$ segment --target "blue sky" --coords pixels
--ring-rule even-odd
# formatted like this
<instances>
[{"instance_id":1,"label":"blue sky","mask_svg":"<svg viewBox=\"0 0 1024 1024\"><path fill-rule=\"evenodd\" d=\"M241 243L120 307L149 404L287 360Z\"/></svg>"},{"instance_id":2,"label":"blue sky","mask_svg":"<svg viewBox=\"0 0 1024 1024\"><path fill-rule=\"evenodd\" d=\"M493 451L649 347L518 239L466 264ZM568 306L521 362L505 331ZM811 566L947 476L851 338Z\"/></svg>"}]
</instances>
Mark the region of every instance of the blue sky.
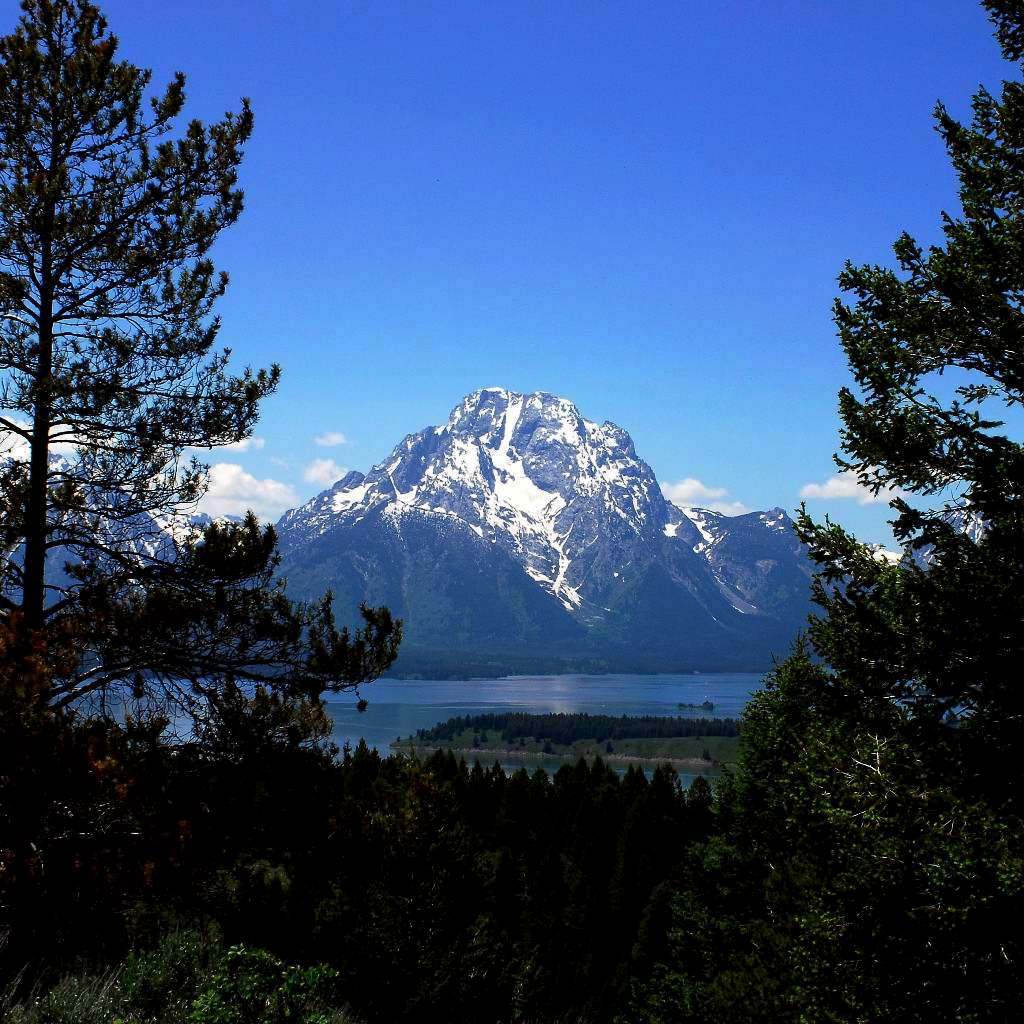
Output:
<instances>
[{"instance_id":1,"label":"blue sky","mask_svg":"<svg viewBox=\"0 0 1024 1024\"><path fill-rule=\"evenodd\" d=\"M367 469L407 433L441 421L464 394L482 385L555 392L573 399L587 417L622 424L663 482L700 481L680 488L697 502L794 508L806 484L824 484L835 472L836 392L848 379L830 318L836 276L844 260L887 262L899 230L935 241L940 208L955 209L955 183L929 115L937 98L963 113L976 86L1007 76L981 8L965 0L798 0L469 2L355 0L321 3L112 0L103 6L127 56L165 80L178 67L189 74L190 113L208 120L251 96L257 125L242 173L248 210L217 248L216 260L232 274L222 337L243 364L283 363L284 379L247 450L215 454L222 505L247 500L269 515L318 491L338 467ZM811 501L870 540L887 541L886 508L836 496Z\"/></svg>"}]
</instances>

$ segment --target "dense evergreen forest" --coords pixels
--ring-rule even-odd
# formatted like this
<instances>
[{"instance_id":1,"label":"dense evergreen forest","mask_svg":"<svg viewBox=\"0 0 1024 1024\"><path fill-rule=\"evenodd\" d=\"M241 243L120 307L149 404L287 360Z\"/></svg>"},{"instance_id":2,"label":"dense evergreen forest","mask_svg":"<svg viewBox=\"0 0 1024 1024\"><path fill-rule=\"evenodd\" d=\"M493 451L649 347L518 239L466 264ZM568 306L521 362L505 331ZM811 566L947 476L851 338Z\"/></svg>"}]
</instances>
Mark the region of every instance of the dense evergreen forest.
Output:
<instances>
[{"instance_id":1,"label":"dense evergreen forest","mask_svg":"<svg viewBox=\"0 0 1024 1024\"><path fill-rule=\"evenodd\" d=\"M0 422L22 452L0 464L4 562L0 592L0 1015L16 1024L273 1024L288 1021L620 1022L624 1024L1009 1021L1023 1005L1024 750L1024 447L1004 424L1024 406L1024 4L984 0L1013 76L997 95L981 89L965 124L939 105L935 118L959 182L960 211L941 216L942 244L926 248L902 234L893 266L846 266L834 317L853 383L840 394L840 465L875 493L892 493L893 530L906 556L895 565L836 525L801 515L796 528L817 563L816 616L791 656L777 665L739 723L739 763L711 789L700 779L684 792L670 768L620 776L599 760L513 776L439 752L427 760L332 748L323 695L342 691L363 702L397 655L402 630L385 609L365 608L357 630L335 624L330 597L294 604L276 575L276 535L255 520L194 526L187 516L208 480L187 452L245 440L279 369L230 373L213 308L228 284L208 257L216 236L242 213L238 171L253 124L248 103L216 125L180 124L185 78L151 96L149 74L124 61L99 11L84 0L24 0L22 21L0 44Z\"/></svg>"},{"instance_id":2,"label":"dense evergreen forest","mask_svg":"<svg viewBox=\"0 0 1024 1024\"><path fill-rule=\"evenodd\" d=\"M689 871L688 860L711 827L711 790L701 782L683 793L671 769L619 774L598 762L564 767L553 777L468 765L441 752L423 763L397 757L382 759L364 746L340 753L308 744L306 735L221 749L217 737L171 750L153 734L89 726L67 737L63 763L40 762L35 789L38 810L72 794L60 824L62 839L47 851L46 876L24 874L6 907L15 962L56 972L79 957L95 965L116 962L130 950L157 947L166 935L205 937L205 963L239 944L287 963L328 968L331 998L365 1020L556 1020L568 1014L607 1020L628 994L631 980L650 969L667 940L666 883ZM129 993L117 1013L149 1020ZM209 980L201 975L180 981L200 995ZM161 999L182 997L169 985Z\"/></svg>"}]
</instances>

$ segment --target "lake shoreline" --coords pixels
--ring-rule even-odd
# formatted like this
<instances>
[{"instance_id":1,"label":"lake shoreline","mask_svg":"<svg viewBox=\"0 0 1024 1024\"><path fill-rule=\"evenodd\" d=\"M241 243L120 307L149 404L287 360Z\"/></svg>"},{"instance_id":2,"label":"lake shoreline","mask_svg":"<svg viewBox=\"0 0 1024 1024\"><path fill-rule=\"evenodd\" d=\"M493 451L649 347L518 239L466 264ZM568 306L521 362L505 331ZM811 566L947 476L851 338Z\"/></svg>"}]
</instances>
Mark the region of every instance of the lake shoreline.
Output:
<instances>
[{"instance_id":1,"label":"lake shoreline","mask_svg":"<svg viewBox=\"0 0 1024 1024\"><path fill-rule=\"evenodd\" d=\"M494 681L400 680L384 677L361 691L360 696L368 698L368 706L359 707L353 694L329 695L326 709L333 722L332 739L341 748L347 743L354 747L361 738L384 756L396 741L436 746L445 743L470 748L473 736L420 737L420 730L427 732L452 717L472 717L484 714L588 714L608 716L700 717L701 711L681 711L677 705L710 701L715 705L714 716L739 719L752 693L763 687L763 675L725 673L713 675L581 676L517 676ZM645 745L615 747L620 754L645 758L655 749L682 760L700 759L702 747ZM512 746L514 741L494 732L484 742L498 746ZM732 755L711 745L711 758L728 764ZM600 753L606 744L588 744ZM564 761L555 758L549 762L555 768ZM527 746L539 750L544 741ZM707 766L698 760L699 769Z\"/></svg>"},{"instance_id":2,"label":"lake shoreline","mask_svg":"<svg viewBox=\"0 0 1024 1024\"><path fill-rule=\"evenodd\" d=\"M699 758L645 757L634 755L625 755L597 752L590 754L525 751L518 748L480 747L473 748L417 744L404 741L400 744L392 743L390 750L394 752L429 756L439 751L449 751L466 759L483 760L482 755L494 755L499 761L502 757L541 762L555 760L568 764L577 762L582 756L587 759L599 757L608 765L626 765L633 764L645 767L667 764L674 768L702 774L720 774L725 765L721 762Z\"/></svg>"}]
</instances>

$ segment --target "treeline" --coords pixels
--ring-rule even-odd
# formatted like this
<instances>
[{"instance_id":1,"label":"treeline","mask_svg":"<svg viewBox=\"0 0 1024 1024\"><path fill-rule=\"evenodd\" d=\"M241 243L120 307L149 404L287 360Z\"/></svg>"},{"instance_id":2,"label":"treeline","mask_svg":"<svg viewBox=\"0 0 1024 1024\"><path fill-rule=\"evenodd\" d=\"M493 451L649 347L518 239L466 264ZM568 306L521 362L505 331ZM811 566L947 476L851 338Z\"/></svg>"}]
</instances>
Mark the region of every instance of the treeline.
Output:
<instances>
[{"instance_id":1,"label":"treeline","mask_svg":"<svg viewBox=\"0 0 1024 1024\"><path fill-rule=\"evenodd\" d=\"M198 742L171 747L152 729L92 723L15 743L12 729L0 729L0 766L30 782L34 803L4 810L22 840L6 864L6 969L44 986L74 963L115 963L130 950L156 947L167 934L186 927L214 937L218 948L240 944L290 964L310 964L328 972L335 999L366 1021L610 1020L639 975L648 974L668 938L667 883L686 876L694 849L712 829L711 792L701 780L684 793L670 768L618 774L599 760L564 766L553 776L472 765L440 751L424 763L398 756L383 759L364 745L336 756L315 741L285 705L265 697L226 730L207 731Z\"/></svg>"},{"instance_id":2,"label":"treeline","mask_svg":"<svg viewBox=\"0 0 1024 1024\"><path fill-rule=\"evenodd\" d=\"M613 716L578 713L535 714L512 712L453 717L428 729L417 730L416 739L424 743L449 742L467 731L479 735L495 733L506 743L526 737L569 745L579 740L593 740L599 743L609 740L644 738L700 737L709 736L734 737L739 735L739 721L735 719L703 719L657 716Z\"/></svg>"}]
</instances>

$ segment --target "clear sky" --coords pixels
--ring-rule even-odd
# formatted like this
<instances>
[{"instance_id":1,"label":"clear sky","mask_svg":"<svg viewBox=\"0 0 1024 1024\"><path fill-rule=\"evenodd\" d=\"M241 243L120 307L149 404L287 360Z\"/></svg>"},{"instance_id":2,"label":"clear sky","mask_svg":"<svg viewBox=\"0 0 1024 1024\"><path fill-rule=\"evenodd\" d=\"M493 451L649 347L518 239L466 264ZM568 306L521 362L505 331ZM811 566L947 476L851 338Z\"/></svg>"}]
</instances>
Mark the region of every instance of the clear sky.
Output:
<instances>
[{"instance_id":1,"label":"clear sky","mask_svg":"<svg viewBox=\"0 0 1024 1024\"><path fill-rule=\"evenodd\" d=\"M837 437L836 392L848 379L830 318L836 275L844 260L887 262L900 229L935 241L940 208L955 209L954 180L929 114L937 98L963 114L980 81L994 86L1007 74L981 8L966 0L570 0L523 2L199 0L111 0L103 5L129 59L154 69L157 82L186 70L193 114L208 120L251 96L257 125L243 170L247 212L218 246L216 260L233 275L221 335L240 363L284 365L284 385L266 405L256 445L215 455L220 510L245 499L268 515L316 492L342 467L367 469L407 433L441 421L464 394L482 385L550 391L573 399L587 417L620 423L658 475L692 503L795 508L805 485L829 480ZM811 500L869 540L887 541L886 508L840 497Z\"/></svg>"}]
</instances>

